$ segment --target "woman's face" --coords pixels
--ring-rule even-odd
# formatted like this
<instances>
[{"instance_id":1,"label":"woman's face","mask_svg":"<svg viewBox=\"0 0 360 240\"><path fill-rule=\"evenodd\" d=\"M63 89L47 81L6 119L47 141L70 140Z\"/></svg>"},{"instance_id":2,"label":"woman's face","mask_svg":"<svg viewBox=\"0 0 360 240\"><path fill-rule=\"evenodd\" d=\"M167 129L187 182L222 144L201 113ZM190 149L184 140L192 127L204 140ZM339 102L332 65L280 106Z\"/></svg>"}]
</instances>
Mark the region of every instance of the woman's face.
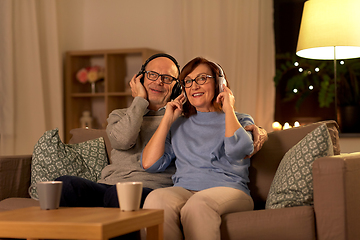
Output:
<instances>
[{"instance_id":1,"label":"woman's face","mask_svg":"<svg viewBox=\"0 0 360 240\"><path fill-rule=\"evenodd\" d=\"M187 97L190 103L195 107L197 111L203 112L207 112L216 111L212 103L212 99L214 98L215 88L215 76L212 77L207 77L207 79L203 85L199 85L194 80L191 87L185 89ZM195 68L191 73L186 76L184 80L190 79L192 80L200 75L204 74L212 76L211 69L205 64L201 64Z\"/></svg>"}]
</instances>

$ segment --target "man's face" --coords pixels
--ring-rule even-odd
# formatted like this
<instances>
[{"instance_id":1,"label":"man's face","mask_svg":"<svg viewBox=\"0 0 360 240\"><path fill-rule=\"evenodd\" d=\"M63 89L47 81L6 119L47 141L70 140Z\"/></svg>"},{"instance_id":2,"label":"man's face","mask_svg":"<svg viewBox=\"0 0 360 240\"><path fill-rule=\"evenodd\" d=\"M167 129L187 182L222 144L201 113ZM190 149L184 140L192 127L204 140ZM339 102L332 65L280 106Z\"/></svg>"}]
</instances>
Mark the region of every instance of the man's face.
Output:
<instances>
[{"instance_id":1,"label":"man's face","mask_svg":"<svg viewBox=\"0 0 360 240\"><path fill-rule=\"evenodd\" d=\"M170 100L171 92L172 94L172 89L176 82L174 81L170 84L164 84L161 80L160 75L156 81L152 81L147 78L147 74L144 72L144 86L147 91L148 96L148 100L150 104L149 109L156 110L166 105L166 103ZM162 75L164 74L169 75L176 78L178 77L178 71L176 66L173 61L165 57L158 57L148 63L145 70L148 71L153 71Z\"/></svg>"}]
</instances>

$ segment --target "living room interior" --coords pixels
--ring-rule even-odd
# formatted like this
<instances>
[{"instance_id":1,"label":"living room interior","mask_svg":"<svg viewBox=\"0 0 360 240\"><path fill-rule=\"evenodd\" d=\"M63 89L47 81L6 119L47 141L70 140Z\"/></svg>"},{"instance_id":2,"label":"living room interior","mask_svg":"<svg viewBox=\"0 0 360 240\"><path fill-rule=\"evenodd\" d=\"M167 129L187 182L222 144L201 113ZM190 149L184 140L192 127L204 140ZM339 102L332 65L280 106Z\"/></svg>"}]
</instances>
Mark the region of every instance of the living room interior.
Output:
<instances>
[{"instance_id":1,"label":"living room interior","mask_svg":"<svg viewBox=\"0 0 360 240\"><path fill-rule=\"evenodd\" d=\"M276 65L275 56L279 53L290 52L295 55L298 34L304 0L283 1L283 0L253 2L241 1L231 1L226 3L212 2L206 4L200 1L192 3L185 1L155 1L143 3L119 1L108 1L104 2L79 0L73 1L54 1L47 2L37 1L24 4L14 4L4 1L2 23L19 22L19 28L4 24L2 36L6 37L6 41L2 41L4 50L3 59L14 59L14 64L10 65L3 60L4 78L2 90L3 102L1 115L0 150L1 155L32 153L34 144L46 130L59 128L60 135L65 142L64 100L65 56L67 51L139 48L144 47L173 54L182 66L189 60L196 56L204 56L217 61L224 67L236 99L236 108L253 116L257 124L269 131L273 130L272 123L277 120L283 125L287 121L293 126L295 121L289 114L295 115L299 119L308 117L319 112L329 112L329 108L317 108L309 113L304 106L300 112L296 112L293 102L283 102L279 105L279 93L276 89L273 81ZM344 144L344 152L354 151L358 145L358 135L354 134L341 139ZM330 119L325 113L322 118L314 118L314 121ZM133 67L128 77L137 70L138 61ZM14 14L10 16L9 9L13 9ZM253 79L246 82L240 79ZM17 137L25 134L27 138ZM214 14L217 10L222 14ZM161 5L161 14L154 14L160 11ZM258 89L250 91L246 89Z\"/></svg>"},{"instance_id":2,"label":"living room interior","mask_svg":"<svg viewBox=\"0 0 360 240\"><path fill-rule=\"evenodd\" d=\"M360 132L342 132L333 120L337 119L334 102L327 108L318 107L317 97L309 96L297 110L296 99L282 101L286 85L275 86L274 79L279 62L278 55L288 53L295 56L303 7L306 0L250 0L211 1L203 0L189 1L165 0L143 1L53 0L15 1L8 0L0 2L0 37L5 40L0 43L0 83L1 110L0 115L0 155L6 160L16 157L19 164L13 169L0 172L1 178L10 182L20 173L22 178L16 180L16 187L1 186L0 211L34 205L22 201L31 199L28 193L31 159L35 144L46 131L57 129L63 143L73 144L93 139L92 132L81 128L83 114L89 114L95 127L104 130L105 119L99 120L93 106L79 109L78 105L94 105L101 115L108 110L103 106L117 106L117 100L129 97L129 91L123 97L126 85L109 85L122 92L103 92L102 80L93 85L89 83L80 83L75 74L89 62L111 67L115 81L118 72L124 68L113 64L121 62L123 52L130 51L126 69L125 82L137 73L146 54L158 51L168 53L175 57L182 66L196 56L203 56L218 62L224 69L236 100L235 108L254 117L256 124L266 129L270 137L261 152L252 159L251 189L258 204L253 211L241 216L237 213L226 215L223 219L222 231L225 235L224 239L237 239L238 231L245 231L251 237L261 227L264 231L258 234L265 236L277 229L281 239L298 234L298 239L319 239L329 234L335 239L355 239L360 236L355 220L360 210L356 201L360 198L360 190L358 193L359 173ZM314 162L314 194L317 198L315 206L281 209L274 214L268 214L269 209L263 209L276 169L284 154L306 135L321 125L329 129L333 149L329 148L336 156L325 156ZM289 122L292 129L281 131L273 128L273 122L279 122L282 126ZM70 94L75 101L69 104L66 100L69 94L68 84L79 91ZM109 157L111 148L107 142L105 131L101 131ZM71 119L72 124L69 129L69 112L77 113ZM295 121L299 121L301 125L310 124L302 128L295 128ZM247 231L236 226L251 226ZM78 127L71 136L69 130ZM262 226L275 226L272 230ZM297 223L305 228L298 228Z\"/></svg>"}]
</instances>

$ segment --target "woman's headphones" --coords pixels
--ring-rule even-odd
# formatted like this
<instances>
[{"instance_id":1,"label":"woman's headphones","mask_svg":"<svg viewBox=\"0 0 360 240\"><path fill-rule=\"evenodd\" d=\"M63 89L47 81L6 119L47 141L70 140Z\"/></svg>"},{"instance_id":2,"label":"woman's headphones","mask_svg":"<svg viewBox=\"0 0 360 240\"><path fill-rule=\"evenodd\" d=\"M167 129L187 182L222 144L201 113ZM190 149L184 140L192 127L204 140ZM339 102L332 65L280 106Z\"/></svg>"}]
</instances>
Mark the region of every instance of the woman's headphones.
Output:
<instances>
[{"instance_id":1,"label":"woman's headphones","mask_svg":"<svg viewBox=\"0 0 360 240\"><path fill-rule=\"evenodd\" d=\"M225 78L225 76L223 70L220 65L215 62L211 62L219 69L219 75L217 79L218 80L219 88L219 93L223 92L224 88L223 90L223 85L227 86L227 82ZM186 99L187 97L185 91L183 92L185 93L183 93ZM179 89L182 90L182 89L183 88Z\"/></svg>"},{"instance_id":2,"label":"woman's headphones","mask_svg":"<svg viewBox=\"0 0 360 240\"><path fill-rule=\"evenodd\" d=\"M178 63L175 58L168 54L162 53L157 53L159 54L155 54L148 58L143 65L142 65L140 70L137 75L138 76L145 73L145 69L148 63L156 58L161 57L165 57L173 61L173 62L176 66L178 70L179 75L180 73L180 67ZM175 85L173 87L172 92L170 98L172 100L179 96L182 92L181 83L180 85L179 81L176 81ZM140 81L143 85L144 81L144 74L140 80Z\"/></svg>"},{"instance_id":3,"label":"woman's headphones","mask_svg":"<svg viewBox=\"0 0 360 240\"><path fill-rule=\"evenodd\" d=\"M220 65L215 62L212 62L218 67L219 71L218 81L219 87L219 93L222 92L223 92L224 88L223 90L223 85L224 83L226 87L227 85L227 83L222 69Z\"/></svg>"}]
</instances>

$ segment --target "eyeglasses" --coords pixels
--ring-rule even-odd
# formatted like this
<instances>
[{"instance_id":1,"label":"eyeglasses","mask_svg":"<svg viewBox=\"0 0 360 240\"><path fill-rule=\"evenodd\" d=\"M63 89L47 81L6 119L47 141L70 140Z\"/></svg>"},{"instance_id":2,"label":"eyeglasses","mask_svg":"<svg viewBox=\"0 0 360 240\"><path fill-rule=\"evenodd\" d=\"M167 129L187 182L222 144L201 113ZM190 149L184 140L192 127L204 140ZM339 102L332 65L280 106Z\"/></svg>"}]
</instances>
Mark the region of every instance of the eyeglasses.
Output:
<instances>
[{"instance_id":1,"label":"eyeglasses","mask_svg":"<svg viewBox=\"0 0 360 240\"><path fill-rule=\"evenodd\" d=\"M206 83L204 82L206 82L208 78L213 78L213 76L205 74L202 74L198 76L194 79L189 78L185 78L182 82L182 85L186 88L190 88L192 85L194 81L199 85L202 85Z\"/></svg>"},{"instance_id":2,"label":"eyeglasses","mask_svg":"<svg viewBox=\"0 0 360 240\"><path fill-rule=\"evenodd\" d=\"M160 74L156 72L152 71L145 71L147 78L152 81L156 81L159 77L160 75L161 79L161 82L167 84L171 84L172 82L177 80L176 78L169 75L164 74Z\"/></svg>"}]
</instances>

